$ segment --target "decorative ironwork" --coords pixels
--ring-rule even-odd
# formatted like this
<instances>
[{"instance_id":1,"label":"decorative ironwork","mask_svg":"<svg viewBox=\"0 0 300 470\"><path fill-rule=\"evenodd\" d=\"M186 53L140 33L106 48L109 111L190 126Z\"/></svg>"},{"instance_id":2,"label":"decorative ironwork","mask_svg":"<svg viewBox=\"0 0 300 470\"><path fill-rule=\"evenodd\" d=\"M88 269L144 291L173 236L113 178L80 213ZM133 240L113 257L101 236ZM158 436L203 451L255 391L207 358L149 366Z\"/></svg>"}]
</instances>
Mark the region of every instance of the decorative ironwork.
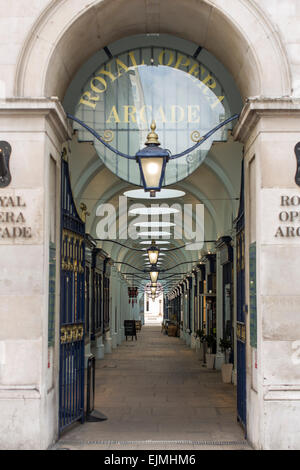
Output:
<instances>
[{"instance_id":1,"label":"decorative ironwork","mask_svg":"<svg viewBox=\"0 0 300 470\"><path fill-rule=\"evenodd\" d=\"M90 212L88 212L86 204L82 203L80 204L81 216L81 217L84 223L86 223L86 220L89 215L90 217Z\"/></svg>"},{"instance_id":2,"label":"decorative ironwork","mask_svg":"<svg viewBox=\"0 0 300 470\"><path fill-rule=\"evenodd\" d=\"M237 336L238 341L240 341L244 343L246 343L246 325L243 323L237 322L236 326Z\"/></svg>"},{"instance_id":3,"label":"decorative ironwork","mask_svg":"<svg viewBox=\"0 0 300 470\"><path fill-rule=\"evenodd\" d=\"M97 132L82 121L74 116L68 113L67 112L67 117L71 120L75 121L79 124L89 132L107 148L113 152L114 153L120 156L128 159L135 160L136 158L135 156L131 156L127 155L124 153L119 151L110 145L107 140L100 136Z\"/></svg>"},{"instance_id":4,"label":"decorative ironwork","mask_svg":"<svg viewBox=\"0 0 300 470\"><path fill-rule=\"evenodd\" d=\"M246 337L245 314L245 227L244 204L244 162L242 168L241 182L240 203L238 215L236 220L237 242L237 280L236 284L237 292L237 320L236 324L237 346L237 409L238 419L246 431L247 418L246 397L247 399L246 382Z\"/></svg>"},{"instance_id":5,"label":"decorative ironwork","mask_svg":"<svg viewBox=\"0 0 300 470\"><path fill-rule=\"evenodd\" d=\"M0 188L2 188L6 187L10 184L11 180L11 175L9 167L9 162L11 154L12 149L10 144L9 143L5 141L1 141L0 144Z\"/></svg>"},{"instance_id":6,"label":"decorative ironwork","mask_svg":"<svg viewBox=\"0 0 300 470\"><path fill-rule=\"evenodd\" d=\"M61 293L60 316L60 376L59 399L59 428L60 432L75 421L84 420L84 338L85 332L84 328L85 314L85 225L77 213L71 190L69 175L68 163L62 158L61 228Z\"/></svg>"},{"instance_id":7,"label":"decorative ironwork","mask_svg":"<svg viewBox=\"0 0 300 470\"><path fill-rule=\"evenodd\" d=\"M191 140L196 143L200 142L203 138L203 136L202 138L199 131L193 131L191 135Z\"/></svg>"},{"instance_id":8,"label":"decorative ironwork","mask_svg":"<svg viewBox=\"0 0 300 470\"><path fill-rule=\"evenodd\" d=\"M219 124L214 128L204 135L201 139L197 140L195 145L191 147L180 153L173 155L169 154L169 159L172 160L182 157L191 153L195 150L207 140L220 129L228 124L233 121L239 118L239 114L235 114L229 118ZM79 124L89 132L106 147L111 151L116 154L122 157L126 158L130 160L135 160L137 156L131 156L119 151L107 143L97 132L82 121L70 114L67 114L67 117L71 120L75 121ZM196 130L192 135L195 135Z\"/></svg>"},{"instance_id":9,"label":"decorative ironwork","mask_svg":"<svg viewBox=\"0 0 300 470\"><path fill-rule=\"evenodd\" d=\"M82 341L84 334L84 328L83 324L81 325L75 325L65 326L61 328L61 333L60 338L61 344L69 343L71 342L78 341Z\"/></svg>"}]
</instances>

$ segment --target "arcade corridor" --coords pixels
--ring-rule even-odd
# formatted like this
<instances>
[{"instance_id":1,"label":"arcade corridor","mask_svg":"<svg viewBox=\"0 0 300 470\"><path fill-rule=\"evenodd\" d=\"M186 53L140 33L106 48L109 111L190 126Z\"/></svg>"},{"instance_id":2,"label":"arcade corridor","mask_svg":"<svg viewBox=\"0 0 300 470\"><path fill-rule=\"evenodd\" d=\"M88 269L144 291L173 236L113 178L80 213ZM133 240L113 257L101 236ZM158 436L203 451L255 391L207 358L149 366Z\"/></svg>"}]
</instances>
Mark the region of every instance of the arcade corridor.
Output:
<instances>
[{"instance_id":1,"label":"arcade corridor","mask_svg":"<svg viewBox=\"0 0 300 470\"><path fill-rule=\"evenodd\" d=\"M102 412L109 418L106 422L77 424L65 433L56 445L55 449L196 449L249 449L248 443L244 440L243 433L236 421L236 405L235 388L231 385L223 385L219 371L209 371L203 367L195 352L186 346L181 339L167 336L162 334L159 326L144 326L138 336L138 340L123 342L121 346L102 361L97 361L96 376L96 390L95 409ZM151 444L144 441L156 441Z\"/></svg>"}]
</instances>

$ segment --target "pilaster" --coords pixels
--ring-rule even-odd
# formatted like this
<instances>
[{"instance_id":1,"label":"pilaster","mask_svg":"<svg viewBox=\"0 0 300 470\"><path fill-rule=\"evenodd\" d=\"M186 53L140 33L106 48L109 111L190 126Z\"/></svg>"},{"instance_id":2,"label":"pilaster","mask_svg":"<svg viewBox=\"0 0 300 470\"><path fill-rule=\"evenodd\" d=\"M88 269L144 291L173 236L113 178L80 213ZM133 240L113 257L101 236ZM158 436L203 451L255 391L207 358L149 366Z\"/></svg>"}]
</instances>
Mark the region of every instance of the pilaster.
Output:
<instances>
[{"instance_id":1,"label":"pilaster","mask_svg":"<svg viewBox=\"0 0 300 470\"><path fill-rule=\"evenodd\" d=\"M289 98L275 100L265 99L252 99L246 104L236 129L234 135L245 143L245 246L246 288L247 374L247 410L248 436L255 448L274 449L295 449L299 447L300 379L300 372L298 359L300 330L299 311L300 296L298 255L300 255L300 239L296 232L299 226L300 189L295 182L296 168L295 145L300 141L300 101ZM256 274L250 274L250 247L256 250ZM250 283L256 282L256 308L250 293ZM286 220L281 214L285 212Z\"/></svg>"}]
</instances>

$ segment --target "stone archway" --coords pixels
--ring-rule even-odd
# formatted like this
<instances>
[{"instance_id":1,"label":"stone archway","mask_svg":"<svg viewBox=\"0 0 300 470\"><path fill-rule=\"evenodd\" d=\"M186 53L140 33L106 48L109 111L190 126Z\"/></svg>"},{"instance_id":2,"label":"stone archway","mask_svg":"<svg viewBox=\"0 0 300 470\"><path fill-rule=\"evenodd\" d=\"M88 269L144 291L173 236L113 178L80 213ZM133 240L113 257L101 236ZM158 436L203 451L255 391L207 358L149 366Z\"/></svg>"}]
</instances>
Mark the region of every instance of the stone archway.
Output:
<instances>
[{"instance_id":1,"label":"stone archway","mask_svg":"<svg viewBox=\"0 0 300 470\"><path fill-rule=\"evenodd\" d=\"M32 29L25 43L20 56L15 78L15 95L21 97L56 96L62 98L74 74L87 59L98 50L113 41L132 34L164 32L194 41L212 53L226 66L238 85L244 98L256 96L278 97L291 95L290 72L285 52L275 27L253 0L240 0L225 3L220 0L203 0L199 2L187 0L166 0L159 2L152 0L146 2L119 0L101 0L78 2L72 0L56 1L52 2L40 17Z\"/></svg>"},{"instance_id":2,"label":"stone archway","mask_svg":"<svg viewBox=\"0 0 300 470\"><path fill-rule=\"evenodd\" d=\"M285 404L289 401L296 407L299 402L298 374L292 366L281 375L277 364L288 364L295 334L290 325L294 313L298 311L299 291L290 289L298 284L297 242L283 248L274 242L268 209L279 195L278 188L294 195L294 159L293 150L299 127L299 104L290 98L292 92L289 66L283 45L274 25L269 20L254 0L238 0L225 2L221 0L150 0L143 2L139 0L97 0L89 2L85 0L53 0L38 19L23 45L15 75L14 94L22 104L12 104L35 130L34 124L27 119L39 109L50 123L59 143L52 152L59 160L59 144L66 139L65 117L62 108L57 101L61 100L73 76L83 63L100 48L113 41L132 34L158 32L168 33L192 40L207 49L225 65L235 80L244 99L250 98L234 134L246 144L246 208L249 227L250 213L259 227L253 238L257 238L257 254L262 266L258 288L259 334L257 397L250 389L253 415L249 437L256 447L271 448L283 446L295 448L300 416ZM54 429L44 429L41 438L38 425L31 438L35 446L46 446L57 433ZM32 146L17 148L16 157L32 154ZM288 283L280 281L288 258L290 261ZM42 412L38 410L32 419L37 423L41 421ZM35 277L46 278L42 264ZM37 160L45 147L43 142L34 156ZM28 176L28 170L22 168L22 180ZM46 173L41 166L40 179L45 178ZM247 245L252 241L250 232L246 237ZM263 201L262 205L254 206L257 199ZM275 172L277 162L283 170ZM270 360L267 368L264 362L265 356ZM47 194L47 184L44 180L44 194ZM257 196L250 201L249 192ZM23 140L29 140L25 129ZM59 97L51 101L44 97ZM278 296L278 303L273 301L273 296ZM293 112L293 122L288 121ZM41 238L41 247L46 242ZM253 154L257 163L253 164ZM45 389L43 382L40 390ZM40 256L39 246L36 251ZM274 327L273 318L277 319Z\"/></svg>"}]
</instances>

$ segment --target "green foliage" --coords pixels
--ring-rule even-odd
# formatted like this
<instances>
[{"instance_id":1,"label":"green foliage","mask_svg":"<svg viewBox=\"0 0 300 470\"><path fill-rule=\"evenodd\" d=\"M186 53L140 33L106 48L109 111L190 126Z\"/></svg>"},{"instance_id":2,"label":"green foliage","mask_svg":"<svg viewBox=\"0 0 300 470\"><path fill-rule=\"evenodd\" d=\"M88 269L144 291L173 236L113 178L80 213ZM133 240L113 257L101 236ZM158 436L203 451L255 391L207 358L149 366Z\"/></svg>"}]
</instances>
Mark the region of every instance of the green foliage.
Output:
<instances>
[{"instance_id":1,"label":"green foliage","mask_svg":"<svg viewBox=\"0 0 300 470\"><path fill-rule=\"evenodd\" d=\"M203 329L200 330L199 328L196 332L196 337L198 337L199 338L201 342L203 342L205 337L205 334Z\"/></svg>"},{"instance_id":2,"label":"green foliage","mask_svg":"<svg viewBox=\"0 0 300 470\"><path fill-rule=\"evenodd\" d=\"M231 340L224 338L219 340L219 345L221 349L221 351L225 353L228 350L232 348L232 345Z\"/></svg>"},{"instance_id":3,"label":"green foliage","mask_svg":"<svg viewBox=\"0 0 300 470\"><path fill-rule=\"evenodd\" d=\"M204 341L206 341L208 348L213 349L216 344L216 340L215 336L211 335L207 335L204 337Z\"/></svg>"}]
</instances>

